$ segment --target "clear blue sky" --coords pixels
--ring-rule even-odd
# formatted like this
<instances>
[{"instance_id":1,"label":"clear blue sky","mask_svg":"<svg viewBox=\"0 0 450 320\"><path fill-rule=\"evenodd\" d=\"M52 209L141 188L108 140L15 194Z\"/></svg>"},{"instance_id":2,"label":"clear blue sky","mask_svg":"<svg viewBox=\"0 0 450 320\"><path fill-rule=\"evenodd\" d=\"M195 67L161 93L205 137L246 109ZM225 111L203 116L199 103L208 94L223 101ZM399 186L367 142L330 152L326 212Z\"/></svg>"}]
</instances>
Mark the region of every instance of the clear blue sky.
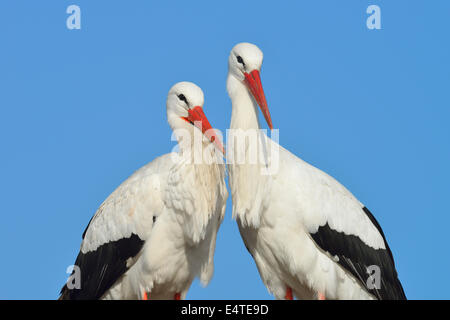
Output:
<instances>
[{"instance_id":1,"label":"clear blue sky","mask_svg":"<svg viewBox=\"0 0 450 320\"><path fill-rule=\"evenodd\" d=\"M449 26L450 1L363 0L345 1L157 1L17 1L0 1L0 178L1 219L0 230L0 299L55 299L66 278L66 268L76 259L83 230L101 202L130 174L159 155L169 152L174 146L165 113L165 99L170 85L183 80L194 81L204 90L206 97L205 111L214 127L224 130L230 125L231 107L225 88L228 54L233 45L243 41L256 43L265 53L262 79L275 128L280 128L280 143L297 155L332 175L348 188L374 213L384 230L391 247L406 294L411 299L448 298L450 259L449 245L450 147L450 58ZM242 243L229 206L218 238L215 275L206 290L195 281L188 295L188 299L271 299L260 279L253 261ZM382 30L367 30L365 9L371 4L380 5ZM72 4L81 6L81 30L67 30L65 9Z\"/></svg>"}]
</instances>

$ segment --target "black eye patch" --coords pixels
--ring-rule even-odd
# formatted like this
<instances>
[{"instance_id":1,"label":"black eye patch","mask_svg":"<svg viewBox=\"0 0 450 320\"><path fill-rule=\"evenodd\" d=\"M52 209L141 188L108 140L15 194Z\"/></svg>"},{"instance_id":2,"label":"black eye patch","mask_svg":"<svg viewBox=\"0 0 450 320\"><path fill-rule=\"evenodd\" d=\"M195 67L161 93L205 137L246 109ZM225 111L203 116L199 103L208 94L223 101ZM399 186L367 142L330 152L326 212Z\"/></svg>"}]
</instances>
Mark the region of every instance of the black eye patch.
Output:
<instances>
[{"instance_id":1,"label":"black eye patch","mask_svg":"<svg viewBox=\"0 0 450 320\"><path fill-rule=\"evenodd\" d=\"M240 62L244 67L245 65L245 64L241 56L237 56L237 60L239 64Z\"/></svg>"},{"instance_id":2,"label":"black eye patch","mask_svg":"<svg viewBox=\"0 0 450 320\"><path fill-rule=\"evenodd\" d=\"M182 101L184 101L187 105L187 100L185 96L183 94L179 94L181 95L178 95L178 98Z\"/></svg>"}]
</instances>

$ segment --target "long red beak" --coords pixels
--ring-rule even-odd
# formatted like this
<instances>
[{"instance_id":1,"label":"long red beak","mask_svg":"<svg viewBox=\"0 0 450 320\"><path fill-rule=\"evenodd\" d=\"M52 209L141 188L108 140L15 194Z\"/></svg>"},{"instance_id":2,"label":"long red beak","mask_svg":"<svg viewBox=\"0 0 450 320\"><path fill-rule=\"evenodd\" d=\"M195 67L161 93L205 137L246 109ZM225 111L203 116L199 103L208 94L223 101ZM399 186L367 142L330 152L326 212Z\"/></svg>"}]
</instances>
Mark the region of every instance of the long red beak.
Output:
<instances>
[{"instance_id":1,"label":"long red beak","mask_svg":"<svg viewBox=\"0 0 450 320\"><path fill-rule=\"evenodd\" d=\"M202 107L198 106L188 110L188 117L183 117L183 119L189 122L199 128L202 132L211 142L215 144L218 149L224 154L225 154L224 148L219 138L216 133L213 129L206 116L203 111Z\"/></svg>"},{"instance_id":2,"label":"long red beak","mask_svg":"<svg viewBox=\"0 0 450 320\"><path fill-rule=\"evenodd\" d=\"M259 72L258 70L254 70L249 73L244 73L245 77L244 81L257 103L258 103L267 123L271 130L273 129L272 121L271 118L261 81Z\"/></svg>"}]
</instances>

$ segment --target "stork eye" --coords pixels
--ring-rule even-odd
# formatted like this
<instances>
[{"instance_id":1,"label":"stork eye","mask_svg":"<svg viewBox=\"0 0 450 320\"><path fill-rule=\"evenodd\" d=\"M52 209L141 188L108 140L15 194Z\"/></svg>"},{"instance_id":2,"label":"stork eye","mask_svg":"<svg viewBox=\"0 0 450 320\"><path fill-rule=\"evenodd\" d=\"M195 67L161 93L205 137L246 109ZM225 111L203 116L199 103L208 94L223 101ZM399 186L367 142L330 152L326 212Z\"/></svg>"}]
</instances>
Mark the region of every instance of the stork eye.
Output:
<instances>
[{"instance_id":1,"label":"stork eye","mask_svg":"<svg viewBox=\"0 0 450 320\"><path fill-rule=\"evenodd\" d=\"M178 95L178 97L180 100L185 102L186 104L187 102L187 101L186 97L182 94Z\"/></svg>"},{"instance_id":2,"label":"stork eye","mask_svg":"<svg viewBox=\"0 0 450 320\"><path fill-rule=\"evenodd\" d=\"M245 67L245 64L241 56L237 56L237 60L239 64L240 63L244 65Z\"/></svg>"}]
</instances>

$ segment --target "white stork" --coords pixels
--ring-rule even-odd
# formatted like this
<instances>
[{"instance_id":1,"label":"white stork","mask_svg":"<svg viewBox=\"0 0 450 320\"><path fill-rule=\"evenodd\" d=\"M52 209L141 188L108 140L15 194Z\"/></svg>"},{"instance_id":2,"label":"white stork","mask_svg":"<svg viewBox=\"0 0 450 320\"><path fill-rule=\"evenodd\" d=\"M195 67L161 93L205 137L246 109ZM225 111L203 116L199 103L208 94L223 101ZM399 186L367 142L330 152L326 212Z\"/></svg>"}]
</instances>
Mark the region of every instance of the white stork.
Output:
<instances>
[{"instance_id":1,"label":"white stork","mask_svg":"<svg viewBox=\"0 0 450 320\"><path fill-rule=\"evenodd\" d=\"M245 148L239 150L228 141L228 156L236 159L239 152L244 154L246 162L229 164L230 187L233 201L233 215L236 219L245 245L254 259L261 277L268 290L278 299L291 299L295 296L300 299L406 299L403 289L396 272L393 257L380 226L368 209L335 179L290 153L263 134L256 144L266 150L279 147L278 170L273 174L263 174L262 167L273 165L266 151L266 163L249 163L250 138L245 140ZM241 42L232 49L228 62L229 69L226 87L232 102L231 128L247 134L249 130L259 130L258 104L271 130L272 122L260 78L260 71L264 55L256 45Z\"/></svg>"},{"instance_id":2,"label":"white stork","mask_svg":"<svg viewBox=\"0 0 450 320\"><path fill-rule=\"evenodd\" d=\"M204 99L202 90L193 83L181 82L174 85L169 91L166 104L168 121L178 139L179 151L161 156L138 170L118 187L102 204L95 214L84 232L80 251L75 263L80 270L82 288L69 288L68 283L62 288L60 299L184 299L193 280L197 275L205 286L213 275L213 262L217 232L223 219L228 195L225 182L225 169L222 158L223 146L202 110ZM194 161L194 154L199 152L201 156ZM195 136L200 138L196 144Z\"/></svg>"}]
</instances>

